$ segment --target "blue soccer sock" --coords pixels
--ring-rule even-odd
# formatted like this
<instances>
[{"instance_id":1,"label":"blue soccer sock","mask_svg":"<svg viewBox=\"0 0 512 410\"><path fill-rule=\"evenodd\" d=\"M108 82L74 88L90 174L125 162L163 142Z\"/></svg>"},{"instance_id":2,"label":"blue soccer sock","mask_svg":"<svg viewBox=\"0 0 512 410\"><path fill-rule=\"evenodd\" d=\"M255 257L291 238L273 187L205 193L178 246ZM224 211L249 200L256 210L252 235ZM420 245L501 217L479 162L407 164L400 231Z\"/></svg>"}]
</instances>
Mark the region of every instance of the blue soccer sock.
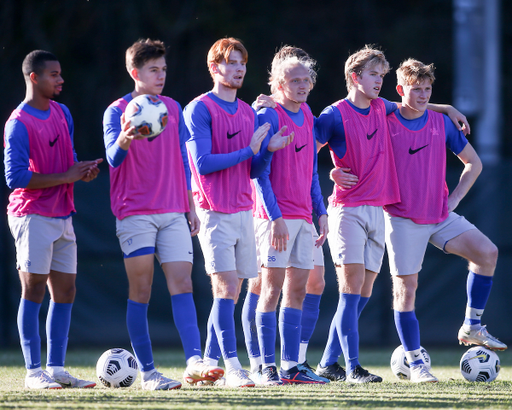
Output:
<instances>
[{"instance_id":1,"label":"blue soccer sock","mask_svg":"<svg viewBox=\"0 0 512 410\"><path fill-rule=\"evenodd\" d=\"M281 342L281 368L287 371L298 364L301 327L302 312L301 310L288 307L281 307L279 317L279 327Z\"/></svg>"},{"instance_id":2,"label":"blue soccer sock","mask_svg":"<svg viewBox=\"0 0 512 410\"><path fill-rule=\"evenodd\" d=\"M259 298L259 295L251 292L248 292L244 301L241 318L247 352L251 363L251 370L255 372L261 363L260 353L256 321L256 309Z\"/></svg>"},{"instance_id":3,"label":"blue soccer sock","mask_svg":"<svg viewBox=\"0 0 512 410\"><path fill-rule=\"evenodd\" d=\"M358 306L360 298L360 295L352 294L347 294L341 293L339 300L338 309L336 315L336 326L348 373L352 372L359 363L358 358L359 354L358 313Z\"/></svg>"},{"instance_id":4,"label":"blue soccer sock","mask_svg":"<svg viewBox=\"0 0 512 410\"><path fill-rule=\"evenodd\" d=\"M394 320L397 331L410 365L412 366L423 363L423 356L419 354L420 348L420 335L419 324L414 311L405 312L401 312L394 310Z\"/></svg>"},{"instance_id":5,"label":"blue soccer sock","mask_svg":"<svg viewBox=\"0 0 512 410\"><path fill-rule=\"evenodd\" d=\"M171 296L172 310L175 325L179 333L184 350L185 356L187 361L194 356L198 356L201 357L201 343L200 334L197 322L197 315L192 293L183 293Z\"/></svg>"},{"instance_id":6,"label":"blue soccer sock","mask_svg":"<svg viewBox=\"0 0 512 410\"><path fill-rule=\"evenodd\" d=\"M24 299L20 299L17 321L21 347L27 369L36 369L41 367L41 341L39 333L39 313L41 304Z\"/></svg>"},{"instance_id":7,"label":"blue soccer sock","mask_svg":"<svg viewBox=\"0 0 512 410\"><path fill-rule=\"evenodd\" d=\"M262 359L262 363L264 367L266 366L275 365L275 355L276 333L277 323L275 311L269 312L262 312L256 311L256 323L258 334L259 345Z\"/></svg>"},{"instance_id":8,"label":"blue soccer sock","mask_svg":"<svg viewBox=\"0 0 512 410\"><path fill-rule=\"evenodd\" d=\"M305 297L302 308L301 332L299 356L299 363L304 363L306 360L306 356L308 344L316 326L318 319L320 310L319 308L321 299L321 295L311 294L307 293Z\"/></svg>"},{"instance_id":9,"label":"blue soccer sock","mask_svg":"<svg viewBox=\"0 0 512 410\"><path fill-rule=\"evenodd\" d=\"M127 306L126 322L129 335L134 352L142 372L147 372L155 369L150 338L149 333L147 317L148 304L139 303L128 299Z\"/></svg>"},{"instance_id":10,"label":"blue soccer sock","mask_svg":"<svg viewBox=\"0 0 512 410\"><path fill-rule=\"evenodd\" d=\"M219 345L225 362L231 358L237 358L236 337L234 319L234 300L230 299L214 298L212 309L212 320Z\"/></svg>"},{"instance_id":11,"label":"blue soccer sock","mask_svg":"<svg viewBox=\"0 0 512 410\"><path fill-rule=\"evenodd\" d=\"M321 367L326 367L333 364L337 362L342 353L342 349L339 340L336 328L336 312L329 329L328 338L327 344L320 362ZM361 295L358 305L357 313L359 318L362 312L369 301L369 297L362 297Z\"/></svg>"},{"instance_id":12,"label":"blue soccer sock","mask_svg":"<svg viewBox=\"0 0 512 410\"><path fill-rule=\"evenodd\" d=\"M492 276L485 276L473 273L470 270L467 277L467 304L464 324L473 325L481 324L481 317L489 297L492 286L493 278Z\"/></svg>"},{"instance_id":13,"label":"blue soccer sock","mask_svg":"<svg viewBox=\"0 0 512 410\"><path fill-rule=\"evenodd\" d=\"M213 309L211 309L207 324L207 336L206 340L204 358L205 363L216 367L221 356L221 352L217 337L213 323Z\"/></svg>"},{"instance_id":14,"label":"blue soccer sock","mask_svg":"<svg viewBox=\"0 0 512 410\"><path fill-rule=\"evenodd\" d=\"M50 300L46 323L47 345L47 367L64 366L68 340L69 331L71 319L72 303L56 303L52 300Z\"/></svg>"}]
</instances>

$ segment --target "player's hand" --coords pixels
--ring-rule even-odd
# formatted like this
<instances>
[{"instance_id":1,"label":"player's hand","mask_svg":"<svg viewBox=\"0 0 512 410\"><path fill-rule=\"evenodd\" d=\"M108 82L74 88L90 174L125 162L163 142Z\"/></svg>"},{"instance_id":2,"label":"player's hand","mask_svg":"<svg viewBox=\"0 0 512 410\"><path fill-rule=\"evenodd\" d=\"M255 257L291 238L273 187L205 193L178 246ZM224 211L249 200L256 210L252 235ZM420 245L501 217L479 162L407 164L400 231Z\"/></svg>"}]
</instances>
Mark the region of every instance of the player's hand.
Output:
<instances>
[{"instance_id":1,"label":"player's hand","mask_svg":"<svg viewBox=\"0 0 512 410\"><path fill-rule=\"evenodd\" d=\"M270 238L272 247L279 252L287 250L287 242L289 239L289 233L285 222L282 217L281 217L271 222L271 231Z\"/></svg>"},{"instance_id":2,"label":"player's hand","mask_svg":"<svg viewBox=\"0 0 512 410\"><path fill-rule=\"evenodd\" d=\"M255 156L259 151L262 143L268 132L270 128L270 124L269 123L265 123L258 128L253 135L251 139L250 145L249 145Z\"/></svg>"},{"instance_id":3,"label":"player's hand","mask_svg":"<svg viewBox=\"0 0 512 410\"><path fill-rule=\"evenodd\" d=\"M262 108L276 108L277 105L271 96L260 94L257 98L253 106L256 111L260 110Z\"/></svg>"},{"instance_id":4,"label":"player's hand","mask_svg":"<svg viewBox=\"0 0 512 410\"><path fill-rule=\"evenodd\" d=\"M464 135L466 135L470 134L470 128L469 123L465 115L464 115L454 107L450 105L447 109L447 114L459 131L463 131ZM462 122L462 127L461 125Z\"/></svg>"},{"instance_id":5,"label":"player's hand","mask_svg":"<svg viewBox=\"0 0 512 410\"><path fill-rule=\"evenodd\" d=\"M200 221L195 211L196 210L191 210L187 213L187 217L191 234L192 237L196 236L199 232L200 228Z\"/></svg>"},{"instance_id":6,"label":"player's hand","mask_svg":"<svg viewBox=\"0 0 512 410\"><path fill-rule=\"evenodd\" d=\"M283 126L277 133L273 135L269 142L267 149L271 152L274 152L287 146L293 141L294 137L294 131L288 135L283 135L287 128L287 126Z\"/></svg>"},{"instance_id":7,"label":"player's hand","mask_svg":"<svg viewBox=\"0 0 512 410\"><path fill-rule=\"evenodd\" d=\"M344 189L349 189L358 183L358 177L350 172L352 170L349 168L336 168L330 171L330 179L336 183L339 186Z\"/></svg>"},{"instance_id":8,"label":"player's hand","mask_svg":"<svg viewBox=\"0 0 512 410\"><path fill-rule=\"evenodd\" d=\"M85 176L84 176L80 179L85 182L89 182L96 178L98 175L100 171L98 167L99 163L103 162L103 161L102 157L93 161L86 161L86 163L90 163L90 166L88 171Z\"/></svg>"},{"instance_id":9,"label":"player's hand","mask_svg":"<svg viewBox=\"0 0 512 410\"><path fill-rule=\"evenodd\" d=\"M315 241L315 245L316 247L320 247L324 244L327 237L328 231L329 233L328 223L328 219L327 214L323 214L325 215L321 215L318 219L319 231L319 236L317 240Z\"/></svg>"},{"instance_id":10,"label":"player's hand","mask_svg":"<svg viewBox=\"0 0 512 410\"><path fill-rule=\"evenodd\" d=\"M125 118L125 113L123 113L121 117L121 132L117 140L119 146L124 149L127 150L131 144L132 140L141 140L146 138L140 134L135 128L136 127L131 126L131 122Z\"/></svg>"},{"instance_id":11,"label":"player's hand","mask_svg":"<svg viewBox=\"0 0 512 410\"><path fill-rule=\"evenodd\" d=\"M447 201L447 205L448 211L449 213L455 210L458 205L459 205L460 201L460 200L456 198L455 199L453 195L449 195Z\"/></svg>"},{"instance_id":12,"label":"player's hand","mask_svg":"<svg viewBox=\"0 0 512 410\"><path fill-rule=\"evenodd\" d=\"M81 162L76 162L64 173L65 183L73 183L86 177L90 173L92 168L96 165L96 161L79 161Z\"/></svg>"}]
</instances>

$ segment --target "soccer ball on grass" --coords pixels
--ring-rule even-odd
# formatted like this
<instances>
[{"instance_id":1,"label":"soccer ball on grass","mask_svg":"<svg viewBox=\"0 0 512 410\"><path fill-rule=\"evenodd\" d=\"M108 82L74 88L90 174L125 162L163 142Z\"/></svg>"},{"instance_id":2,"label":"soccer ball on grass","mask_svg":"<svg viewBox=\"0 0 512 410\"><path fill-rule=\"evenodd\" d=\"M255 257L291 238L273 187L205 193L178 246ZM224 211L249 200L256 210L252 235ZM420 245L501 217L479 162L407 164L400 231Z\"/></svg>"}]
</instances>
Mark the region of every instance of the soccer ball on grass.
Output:
<instances>
[{"instance_id":1,"label":"soccer ball on grass","mask_svg":"<svg viewBox=\"0 0 512 410\"><path fill-rule=\"evenodd\" d=\"M399 345L394 351L391 357L390 365L393 373L398 379L405 380L410 380L410 366L405 354L405 349L404 351L403 345ZM429 371L431 368L431 360L429 355L425 348L420 347L422 358Z\"/></svg>"},{"instance_id":2,"label":"soccer ball on grass","mask_svg":"<svg viewBox=\"0 0 512 410\"><path fill-rule=\"evenodd\" d=\"M490 382L496 379L500 370L500 361L498 355L494 352L482 346L477 346L471 348L465 352L461 358L460 365L461 374L467 381L486 382Z\"/></svg>"},{"instance_id":3,"label":"soccer ball on grass","mask_svg":"<svg viewBox=\"0 0 512 410\"><path fill-rule=\"evenodd\" d=\"M141 135L147 138L153 138L159 135L166 127L168 120L168 112L165 103L156 96L146 94L135 97L128 105L125 110L125 119L131 123Z\"/></svg>"},{"instance_id":4,"label":"soccer ball on grass","mask_svg":"<svg viewBox=\"0 0 512 410\"><path fill-rule=\"evenodd\" d=\"M132 354L126 350L121 348L114 348L106 351L99 357L96 367L97 376L103 385L114 388L131 386L137 378L138 368L136 360Z\"/></svg>"}]
</instances>

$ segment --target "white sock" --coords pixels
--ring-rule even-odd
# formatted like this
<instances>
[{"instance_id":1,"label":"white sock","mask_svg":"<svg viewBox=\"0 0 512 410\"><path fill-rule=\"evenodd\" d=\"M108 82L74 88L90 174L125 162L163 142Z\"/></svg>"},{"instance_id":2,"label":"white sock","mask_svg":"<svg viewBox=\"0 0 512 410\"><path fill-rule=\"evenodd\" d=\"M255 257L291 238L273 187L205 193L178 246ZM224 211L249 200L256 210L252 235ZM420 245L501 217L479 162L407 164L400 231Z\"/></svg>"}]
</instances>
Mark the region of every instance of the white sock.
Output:
<instances>
[{"instance_id":1,"label":"white sock","mask_svg":"<svg viewBox=\"0 0 512 410\"><path fill-rule=\"evenodd\" d=\"M251 370L252 373L259 371L259 368L262 363L261 356L257 356L259 357L251 357L249 358Z\"/></svg>"},{"instance_id":2,"label":"white sock","mask_svg":"<svg viewBox=\"0 0 512 410\"><path fill-rule=\"evenodd\" d=\"M201 357L199 355L195 355L186 360L187 367L188 366L197 362L201 360Z\"/></svg>"},{"instance_id":3,"label":"white sock","mask_svg":"<svg viewBox=\"0 0 512 410\"><path fill-rule=\"evenodd\" d=\"M297 366L298 363L295 361L285 361L281 360L281 369L285 370L285 371L289 370L294 367Z\"/></svg>"},{"instance_id":4,"label":"white sock","mask_svg":"<svg viewBox=\"0 0 512 410\"><path fill-rule=\"evenodd\" d=\"M218 364L218 360L206 357L203 358L203 363L210 366L217 366Z\"/></svg>"},{"instance_id":5,"label":"white sock","mask_svg":"<svg viewBox=\"0 0 512 410\"><path fill-rule=\"evenodd\" d=\"M299 360L298 362L302 364L303 363L306 361L306 355L308 346L308 342L304 343L301 342L299 348Z\"/></svg>"},{"instance_id":6,"label":"white sock","mask_svg":"<svg viewBox=\"0 0 512 410\"><path fill-rule=\"evenodd\" d=\"M236 356L228 359L226 359L224 360L227 373L233 370L243 369L237 357Z\"/></svg>"},{"instance_id":7,"label":"white sock","mask_svg":"<svg viewBox=\"0 0 512 410\"><path fill-rule=\"evenodd\" d=\"M32 369L27 369L27 375L29 376L33 376L42 371L42 368L40 367Z\"/></svg>"},{"instance_id":8,"label":"white sock","mask_svg":"<svg viewBox=\"0 0 512 410\"><path fill-rule=\"evenodd\" d=\"M153 369L145 372L141 371L141 375L143 380L146 381L149 379L152 374L156 372L156 369Z\"/></svg>"}]
</instances>

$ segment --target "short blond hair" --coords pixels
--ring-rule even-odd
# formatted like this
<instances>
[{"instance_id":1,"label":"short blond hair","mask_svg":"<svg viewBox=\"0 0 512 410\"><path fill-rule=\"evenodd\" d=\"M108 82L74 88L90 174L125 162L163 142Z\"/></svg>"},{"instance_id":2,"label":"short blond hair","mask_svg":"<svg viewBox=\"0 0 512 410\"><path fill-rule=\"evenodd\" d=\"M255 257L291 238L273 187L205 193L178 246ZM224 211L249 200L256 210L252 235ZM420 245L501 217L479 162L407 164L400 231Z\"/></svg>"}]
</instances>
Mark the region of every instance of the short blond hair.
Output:
<instances>
[{"instance_id":1,"label":"short blond hair","mask_svg":"<svg viewBox=\"0 0 512 410\"><path fill-rule=\"evenodd\" d=\"M365 47L349 56L345 63L345 75L347 91L349 91L353 88L354 84L352 77L352 73L356 73L356 75L361 76L364 70L378 65L382 65L384 70L384 74L388 73L390 68L389 63L385 58L384 53L371 45L365 45Z\"/></svg>"},{"instance_id":2,"label":"short blond hair","mask_svg":"<svg viewBox=\"0 0 512 410\"><path fill-rule=\"evenodd\" d=\"M233 50L239 51L242 55L244 62L247 63L248 59L248 53L241 41L235 38L230 37L220 39L213 44L208 53L207 58L207 62L208 68L213 79L214 76L211 68L211 64L213 63L220 64L223 60L228 61L230 55Z\"/></svg>"},{"instance_id":3,"label":"short blond hair","mask_svg":"<svg viewBox=\"0 0 512 410\"><path fill-rule=\"evenodd\" d=\"M286 73L294 67L299 65L305 68L308 72L311 79L311 90L316 82L317 75L316 68L316 61L309 56L305 51L297 47L287 46L283 46L275 55L272 64L268 84L270 85L272 94L276 93L279 87L284 81Z\"/></svg>"},{"instance_id":4,"label":"short blond hair","mask_svg":"<svg viewBox=\"0 0 512 410\"><path fill-rule=\"evenodd\" d=\"M435 80L434 72L435 68L433 64L427 65L415 59L409 58L401 63L399 67L396 71L397 77L397 84L402 86L407 85L412 85L421 83L425 80L429 80L432 85Z\"/></svg>"}]
</instances>

